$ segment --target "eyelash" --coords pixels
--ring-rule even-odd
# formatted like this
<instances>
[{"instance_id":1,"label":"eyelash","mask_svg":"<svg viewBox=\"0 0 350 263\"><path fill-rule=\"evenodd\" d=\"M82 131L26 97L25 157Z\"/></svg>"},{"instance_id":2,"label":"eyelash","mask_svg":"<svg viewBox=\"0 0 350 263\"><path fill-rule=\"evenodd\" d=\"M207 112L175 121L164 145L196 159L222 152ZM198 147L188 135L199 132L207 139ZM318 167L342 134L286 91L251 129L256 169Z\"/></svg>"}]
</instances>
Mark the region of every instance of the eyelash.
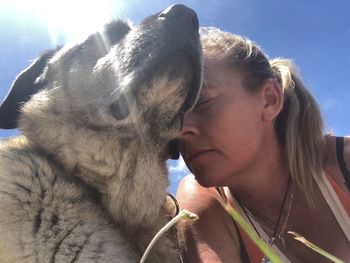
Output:
<instances>
[{"instance_id":1,"label":"eyelash","mask_svg":"<svg viewBox=\"0 0 350 263\"><path fill-rule=\"evenodd\" d=\"M201 98L197 101L196 107L199 107L204 105L212 99L208 97L203 97Z\"/></svg>"}]
</instances>

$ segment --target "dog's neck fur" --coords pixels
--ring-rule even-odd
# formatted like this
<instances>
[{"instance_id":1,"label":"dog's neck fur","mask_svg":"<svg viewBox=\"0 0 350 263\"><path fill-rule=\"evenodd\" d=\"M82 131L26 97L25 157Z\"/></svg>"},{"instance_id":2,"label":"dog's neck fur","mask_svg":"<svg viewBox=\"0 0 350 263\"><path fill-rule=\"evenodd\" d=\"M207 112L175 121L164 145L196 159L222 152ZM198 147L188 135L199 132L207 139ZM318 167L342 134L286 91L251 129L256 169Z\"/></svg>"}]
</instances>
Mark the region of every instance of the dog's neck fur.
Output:
<instances>
[{"instance_id":1,"label":"dog's neck fur","mask_svg":"<svg viewBox=\"0 0 350 263\"><path fill-rule=\"evenodd\" d=\"M98 190L102 195L103 203L115 221L127 228L155 226L160 217L164 218L164 206L168 181L165 161L161 161L159 155L161 149L154 149L155 145L148 145L139 138L127 138L117 134L113 137L108 133L91 129L74 127L61 124L52 115L45 118L37 119L30 113L24 113L20 122L20 128L31 144L38 146L52 156L60 163L66 165L62 168L69 173L79 177L84 181ZM144 147L145 150L139 149Z\"/></svg>"}]
</instances>

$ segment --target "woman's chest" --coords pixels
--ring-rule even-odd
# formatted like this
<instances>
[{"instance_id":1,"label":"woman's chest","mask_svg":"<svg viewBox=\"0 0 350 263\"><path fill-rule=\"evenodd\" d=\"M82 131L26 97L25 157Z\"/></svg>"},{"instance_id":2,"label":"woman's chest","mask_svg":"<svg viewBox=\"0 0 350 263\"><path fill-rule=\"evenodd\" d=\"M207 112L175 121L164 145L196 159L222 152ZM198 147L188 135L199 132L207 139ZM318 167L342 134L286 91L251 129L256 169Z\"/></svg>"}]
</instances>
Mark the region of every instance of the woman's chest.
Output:
<instances>
[{"instance_id":1,"label":"woman's chest","mask_svg":"<svg viewBox=\"0 0 350 263\"><path fill-rule=\"evenodd\" d=\"M332 211L320 192L318 192L314 208L310 208L303 200L296 200L296 204L291 214L289 222L286 228L286 232L291 231L296 232L304 237L304 238L337 257L346 262L350 262L350 244ZM294 239L292 235L287 233L285 236L285 244L284 248L281 244L278 245L282 252L289 258L291 262L330 262L328 259L315 252L311 249L299 241Z\"/></svg>"}]
</instances>

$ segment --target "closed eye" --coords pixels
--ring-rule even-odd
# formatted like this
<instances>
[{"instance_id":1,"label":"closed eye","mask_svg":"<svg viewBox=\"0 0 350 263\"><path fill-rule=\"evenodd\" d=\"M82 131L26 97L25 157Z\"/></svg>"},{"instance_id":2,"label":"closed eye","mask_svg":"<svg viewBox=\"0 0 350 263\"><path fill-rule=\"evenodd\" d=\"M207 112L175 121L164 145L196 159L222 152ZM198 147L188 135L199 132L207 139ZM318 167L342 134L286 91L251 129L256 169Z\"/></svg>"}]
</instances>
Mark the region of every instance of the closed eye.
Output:
<instances>
[{"instance_id":1,"label":"closed eye","mask_svg":"<svg viewBox=\"0 0 350 263\"><path fill-rule=\"evenodd\" d=\"M195 108L201 108L208 104L212 99L211 97L200 97L195 106Z\"/></svg>"},{"instance_id":2,"label":"closed eye","mask_svg":"<svg viewBox=\"0 0 350 263\"><path fill-rule=\"evenodd\" d=\"M210 94L208 86L205 81L203 81L202 86L202 91L200 96L194 108L195 109L199 109L203 108L210 103L213 99L213 98Z\"/></svg>"}]
</instances>

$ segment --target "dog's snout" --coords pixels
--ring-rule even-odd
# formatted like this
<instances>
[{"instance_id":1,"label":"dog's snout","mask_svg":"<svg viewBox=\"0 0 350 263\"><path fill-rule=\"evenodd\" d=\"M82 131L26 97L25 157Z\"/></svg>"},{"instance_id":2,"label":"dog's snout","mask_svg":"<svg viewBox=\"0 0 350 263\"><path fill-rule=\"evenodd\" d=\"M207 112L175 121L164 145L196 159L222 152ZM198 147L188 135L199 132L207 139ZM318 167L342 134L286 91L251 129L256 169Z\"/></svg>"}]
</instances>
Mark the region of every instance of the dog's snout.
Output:
<instances>
[{"instance_id":1,"label":"dog's snout","mask_svg":"<svg viewBox=\"0 0 350 263\"><path fill-rule=\"evenodd\" d=\"M199 28L199 23L198 18L195 12L191 9L181 4L176 4L169 7L159 14L159 18L167 19L168 20L174 22L182 23L181 25L185 27L185 28L189 26L190 24L197 32Z\"/></svg>"}]
</instances>

